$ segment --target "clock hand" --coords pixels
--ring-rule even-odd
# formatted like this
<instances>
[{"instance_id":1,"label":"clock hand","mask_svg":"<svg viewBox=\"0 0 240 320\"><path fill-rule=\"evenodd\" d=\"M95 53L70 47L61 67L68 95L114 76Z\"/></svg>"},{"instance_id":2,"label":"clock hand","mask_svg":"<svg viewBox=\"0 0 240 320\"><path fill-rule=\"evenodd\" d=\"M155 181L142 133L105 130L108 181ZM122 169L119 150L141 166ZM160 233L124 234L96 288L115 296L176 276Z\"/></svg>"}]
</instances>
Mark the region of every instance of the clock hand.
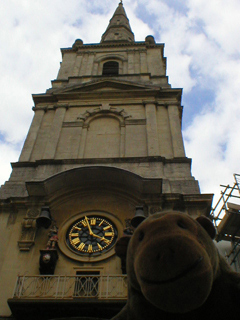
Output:
<instances>
[{"instance_id":1,"label":"clock hand","mask_svg":"<svg viewBox=\"0 0 240 320\"><path fill-rule=\"evenodd\" d=\"M97 235L93 233L92 232L92 236L100 239L100 240L106 242L104 243L108 243L111 241L109 240L108 240L105 238Z\"/></svg>"},{"instance_id":2,"label":"clock hand","mask_svg":"<svg viewBox=\"0 0 240 320\"><path fill-rule=\"evenodd\" d=\"M85 219L89 230L89 234L94 237L99 238L100 240L105 242L106 243L110 243L110 240L106 239L105 237L101 237L93 233L89 224L87 217L85 215Z\"/></svg>"},{"instance_id":3,"label":"clock hand","mask_svg":"<svg viewBox=\"0 0 240 320\"><path fill-rule=\"evenodd\" d=\"M89 224L87 217L85 215L85 220L87 224L89 230L89 234L92 235L93 235L93 233Z\"/></svg>"}]
</instances>

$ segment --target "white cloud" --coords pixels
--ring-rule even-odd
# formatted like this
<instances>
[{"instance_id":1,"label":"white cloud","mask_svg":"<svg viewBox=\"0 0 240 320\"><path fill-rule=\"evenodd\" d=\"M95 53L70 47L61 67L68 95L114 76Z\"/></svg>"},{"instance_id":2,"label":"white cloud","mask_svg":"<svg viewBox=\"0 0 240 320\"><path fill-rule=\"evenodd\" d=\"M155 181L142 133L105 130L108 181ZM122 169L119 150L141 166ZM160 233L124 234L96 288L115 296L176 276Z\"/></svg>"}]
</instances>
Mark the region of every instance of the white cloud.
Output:
<instances>
[{"instance_id":1,"label":"white cloud","mask_svg":"<svg viewBox=\"0 0 240 320\"><path fill-rule=\"evenodd\" d=\"M162 0L124 0L124 5L137 41L143 41L148 34L154 34L157 41L165 43L165 55L168 60L168 76L173 87L183 87L185 94L192 92L198 87L214 91L215 97L213 101L206 101L200 106L193 101L192 105L185 105L184 115L194 108L192 122L184 130L185 144L187 156L193 158L193 174L199 181L203 192L219 192L219 183L227 184L233 182L232 173L239 172L240 154L239 142L240 130L240 99L238 94L240 83L240 21L239 17L240 7L240 0L211 0L194 0L180 1L174 8L174 1ZM88 43L99 42L117 5L117 1L105 0L74 0L67 2L62 0L42 1L15 0L1 1L0 22L0 41L2 46L0 64L1 111L0 132L4 137L6 142L1 142L0 151L0 184L7 180L10 172L9 162L16 161L33 115L31 94L43 92L50 87L50 80L56 78L61 58L59 47L70 47L77 37Z\"/></svg>"},{"instance_id":2,"label":"white cloud","mask_svg":"<svg viewBox=\"0 0 240 320\"><path fill-rule=\"evenodd\" d=\"M18 148L16 151L16 146L11 144L5 144L0 144L0 152L1 156L0 161L0 187L3 182L9 178L11 171L11 167L10 162L15 162L18 160L19 156L19 152Z\"/></svg>"},{"instance_id":3,"label":"white cloud","mask_svg":"<svg viewBox=\"0 0 240 320\"><path fill-rule=\"evenodd\" d=\"M240 50L239 46L240 36L240 22L239 17L240 5L239 1L232 1L214 0L210 2L206 0L190 0L185 3L186 7L184 11L177 11L173 6L169 7L171 1L142 0L151 16L158 31L155 29L160 41L165 42L166 46L165 52L168 59L168 73L172 87L183 87L185 94L199 87L207 90L214 90L215 100L208 101L196 106L193 100L193 105L185 105L184 114L197 106L196 112L190 124L184 131L185 144L187 155L193 159L193 175L200 181L200 185L203 192L216 193L220 192L219 184L233 183L232 173L240 171L240 145L239 141L240 127L240 99L238 94L240 81Z\"/></svg>"}]
</instances>

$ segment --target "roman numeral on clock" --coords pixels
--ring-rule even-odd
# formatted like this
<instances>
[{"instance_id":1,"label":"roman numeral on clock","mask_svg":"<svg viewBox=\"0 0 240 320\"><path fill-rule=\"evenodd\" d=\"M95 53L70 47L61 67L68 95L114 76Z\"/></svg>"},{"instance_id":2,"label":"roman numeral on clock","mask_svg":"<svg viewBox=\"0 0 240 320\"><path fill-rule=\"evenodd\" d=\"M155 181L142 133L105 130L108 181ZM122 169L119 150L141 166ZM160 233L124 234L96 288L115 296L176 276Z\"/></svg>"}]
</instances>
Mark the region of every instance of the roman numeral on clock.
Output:
<instances>
[{"instance_id":1,"label":"roman numeral on clock","mask_svg":"<svg viewBox=\"0 0 240 320\"><path fill-rule=\"evenodd\" d=\"M105 232L105 238L107 236L108 237L112 237L113 236L113 232Z\"/></svg>"},{"instance_id":2,"label":"roman numeral on clock","mask_svg":"<svg viewBox=\"0 0 240 320\"><path fill-rule=\"evenodd\" d=\"M70 236L73 237L78 237L78 233L71 233Z\"/></svg>"},{"instance_id":3,"label":"roman numeral on clock","mask_svg":"<svg viewBox=\"0 0 240 320\"><path fill-rule=\"evenodd\" d=\"M82 224L85 228L87 226L87 222L85 221L81 221Z\"/></svg>"},{"instance_id":4,"label":"roman numeral on clock","mask_svg":"<svg viewBox=\"0 0 240 320\"><path fill-rule=\"evenodd\" d=\"M98 247L101 251L103 248L98 242L97 244Z\"/></svg>"},{"instance_id":5,"label":"roman numeral on clock","mask_svg":"<svg viewBox=\"0 0 240 320\"><path fill-rule=\"evenodd\" d=\"M90 220L90 225L95 226L96 224L96 220L97 219L93 218L91 219Z\"/></svg>"},{"instance_id":6,"label":"roman numeral on clock","mask_svg":"<svg viewBox=\"0 0 240 320\"><path fill-rule=\"evenodd\" d=\"M78 246L78 250L81 251L84 249L85 245L83 242Z\"/></svg>"},{"instance_id":7,"label":"roman numeral on clock","mask_svg":"<svg viewBox=\"0 0 240 320\"><path fill-rule=\"evenodd\" d=\"M74 226L74 229L76 229L80 231L81 231L81 228L80 228L76 226Z\"/></svg>"},{"instance_id":8,"label":"roman numeral on clock","mask_svg":"<svg viewBox=\"0 0 240 320\"><path fill-rule=\"evenodd\" d=\"M80 243L80 239L78 237L74 239L73 238L72 242L74 245L78 245L76 244Z\"/></svg>"}]
</instances>

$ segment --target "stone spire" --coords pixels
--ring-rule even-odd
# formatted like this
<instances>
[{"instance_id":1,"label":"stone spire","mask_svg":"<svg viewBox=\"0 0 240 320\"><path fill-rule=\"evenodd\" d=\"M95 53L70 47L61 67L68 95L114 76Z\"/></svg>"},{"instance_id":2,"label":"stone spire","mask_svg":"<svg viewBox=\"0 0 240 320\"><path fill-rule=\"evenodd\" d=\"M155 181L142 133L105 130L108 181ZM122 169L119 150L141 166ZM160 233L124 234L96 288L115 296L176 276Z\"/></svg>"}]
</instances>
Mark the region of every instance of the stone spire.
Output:
<instances>
[{"instance_id":1,"label":"stone spire","mask_svg":"<svg viewBox=\"0 0 240 320\"><path fill-rule=\"evenodd\" d=\"M134 42L134 35L132 31L125 11L121 0L113 16L110 21L106 31L105 32L102 36L101 43L106 42L116 42L114 41L123 42Z\"/></svg>"}]
</instances>

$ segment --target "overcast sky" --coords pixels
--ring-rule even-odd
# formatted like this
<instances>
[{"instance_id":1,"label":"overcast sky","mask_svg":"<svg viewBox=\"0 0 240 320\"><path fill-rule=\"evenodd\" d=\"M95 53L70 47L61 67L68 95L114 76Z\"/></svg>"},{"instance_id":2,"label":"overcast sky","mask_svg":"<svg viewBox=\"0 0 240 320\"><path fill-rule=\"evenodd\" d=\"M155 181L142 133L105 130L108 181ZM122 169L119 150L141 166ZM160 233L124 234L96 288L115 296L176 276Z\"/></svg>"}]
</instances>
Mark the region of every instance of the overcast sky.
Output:
<instances>
[{"instance_id":1,"label":"overcast sky","mask_svg":"<svg viewBox=\"0 0 240 320\"><path fill-rule=\"evenodd\" d=\"M215 193L218 198L220 191L219 184L233 184L233 173L240 173L240 28L240 0L124 0L123 4L128 16L136 41L143 41L148 34L154 35L156 42L165 43L165 55L167 59L167 73L172 88L183 88L183 132L187 157L192 158L192 173L199 182L202 193ZM78 37L86 43L98 43L119 2L114 0L0 0L0 112L0 185L9 178L11 171L10 162L17 161L33 116L31 94L45 92L51 85L51 81L56 78L61 60L60 48L70 47Z\"/></svg>"}]
</instances>

